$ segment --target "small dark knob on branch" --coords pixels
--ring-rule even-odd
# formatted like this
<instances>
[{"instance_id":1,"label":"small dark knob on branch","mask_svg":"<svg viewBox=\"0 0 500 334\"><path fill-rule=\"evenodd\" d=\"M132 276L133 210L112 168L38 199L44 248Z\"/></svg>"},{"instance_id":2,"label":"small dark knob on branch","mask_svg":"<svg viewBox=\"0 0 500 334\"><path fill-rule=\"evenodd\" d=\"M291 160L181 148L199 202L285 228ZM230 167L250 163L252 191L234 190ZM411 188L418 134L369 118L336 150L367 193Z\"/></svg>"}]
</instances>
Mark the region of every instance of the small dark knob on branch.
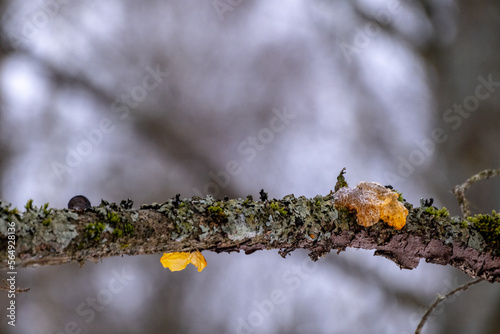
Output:
<instances>
[{"instance_id":1,"label":"small dark knob on branch","mask_svg":"<svg viewBox=\"0 0 500 334\"><path fill-rule=\"evenodd\" d=\"M77 195L72 198L71 199L68 203L68 209L71 209L76 211L80 213L84 212L87 209L91 207L91 203L90 202L86 197L81 195Z\"/></svg>"}]
</instances>

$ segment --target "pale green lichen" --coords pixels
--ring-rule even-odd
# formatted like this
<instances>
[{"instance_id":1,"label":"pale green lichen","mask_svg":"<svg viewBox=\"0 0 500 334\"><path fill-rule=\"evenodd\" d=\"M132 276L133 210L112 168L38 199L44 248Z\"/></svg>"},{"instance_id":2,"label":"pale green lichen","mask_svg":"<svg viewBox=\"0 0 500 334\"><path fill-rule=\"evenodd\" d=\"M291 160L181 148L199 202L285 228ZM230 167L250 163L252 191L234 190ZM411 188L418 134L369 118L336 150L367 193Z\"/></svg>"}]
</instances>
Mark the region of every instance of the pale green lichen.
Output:
<instances>
[{"instance_id":1,"label":"pale green lichen","mask_svg":"<svg viewBox=\"0 0 500 334\"><path fill-rule=\"evenodd\" d=\"M472 248L479 250L483 250L485 241L481 234L474 231L471 231L468 238L467 245Z\"/></svg>"},{"instance_id":2,"label":"pale green lichen","mask_svg":"<svg viewBox=\"0 0 500 334\"><path fill-rule=\"evenodd\" d=\"M201 203L198 199L193 198L191 202L192 206L186 205L181 205L187 199L183 199L182 202L177 205L171 200L164 203L159 206L158 212L162 213L175 222L175 230L171 234L171 239L174 240L180 241L186 238L193 230L192 217L195 212L196 211L192 209L195 208Z\"/></svg>"},{"instance_id":3,"label":"pale green lichen","mask_svg":"<svg viewBox=\"0 0 500 334\"><path fill-rule=\"evenodd\" d=\"M77 215L71 212L59 212L53 216L51 220L52 232L50 238L52 241L56 234L56 243L60 245L62 249L66 248L74 238L76 238L78 234L76 228L74 224L69 223L68 219L75 220L78 218Z\"/></svg>"},{"instance_id":4,"label":"pale green lichen","mask_svg":"<svg viewBox=\"0 0 500 334\"><path fill-rule=\"evenodd\" d=\"M10 227L11 226L7 223L13 222L14 223L14 227L18 226L18 224L21 218L19 212L17 208L10 209L11 205L11 204L0 200L0 234L4 235L8 235L8 227Z\"/></svg>"},{"instance_id":5,"label":"pale green lichen","mask_svg":"<svg viewBox=\"0 0 500 334\"><path fill-rule=\"evenodd\" d=\"M244 201L239 198L235 200L228 200L218 204L224 207L225 216L225 220L220 225L221 230L226 233L229 239L236 241L240 241L246 239L250 239L256 236L258 232L258 226L255 222L247 219L255 207L253 205L249 200L250 196Z\"/></svg>"},{"instance_id":6,"label":"pale green lichen","mask_svg":"<svg viewBox=\"0 0 500 334\"><path fill-rule=\"evenodd\" d=\"M75 225L70 223L70 220L79 218L76 213L51 209L47 203L38 208L33 204L33 200L29 200L25 206L25 212L21 213L16 209L9 210L11 204L0 201L0 234L6 235L7 231L5 227L12 222L14 223L15 231L17 242L16 248L18 252L29 251L35 252L37 247L43 244L58 252L67 247L70 243L78 234L76 230Z\"/></svg>"},{"instance_id":7,"label":"pale green lichen","mask_svg":"<svg viewBox=\"0 0 500 334\"><path fill-rule=\"evenodd\" d=\"M250 239L256 236L257 231L246 224L246 220L244 214L239 214L236 219L232 219L232 226L234 226L234 229L226 231L227 235L230 240L240 241L246 239Z\"/></svg>"}]
</instances>

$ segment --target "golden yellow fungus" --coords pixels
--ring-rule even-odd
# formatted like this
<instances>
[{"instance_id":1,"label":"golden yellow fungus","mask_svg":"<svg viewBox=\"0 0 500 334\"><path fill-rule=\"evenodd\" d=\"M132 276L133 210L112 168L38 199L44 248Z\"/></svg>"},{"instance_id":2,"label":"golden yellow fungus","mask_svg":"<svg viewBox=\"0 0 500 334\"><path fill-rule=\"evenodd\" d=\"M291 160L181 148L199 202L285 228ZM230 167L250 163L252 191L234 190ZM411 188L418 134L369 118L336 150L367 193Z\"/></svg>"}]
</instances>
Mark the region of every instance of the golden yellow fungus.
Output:
<instances>
[{"instance_id":1,"label":"golden yellow fungus","mask_svg":"<svg viewBox=\"0 0 500 334\"><path fill-rule=\"evenodd\" d=\"M367 227L371 226L382 220L396 229L401 229L405 224L408 211L398 199L399 195L395 192L375 182L360 182L355 189L346 187L340 188L334 195L334 204L345 207L349 209L353 209L357 211L357 216L358 224Z\"/></svg>"},{"instance_id":2,"label":"golden yellow fungus","mask_svg":"<svg viewBox=\"0 0 500 334\"><path fill-rule=\"evenodd\" d=\"M186 252L182 252L164 253L161 259L161 264L166 268L168 268L172 271L179 271L185 269L188 264L191 263L197 267L200 273L207 265L207 263L203 255L198 251L190 253Z\"/></svg>"}]
</instances>

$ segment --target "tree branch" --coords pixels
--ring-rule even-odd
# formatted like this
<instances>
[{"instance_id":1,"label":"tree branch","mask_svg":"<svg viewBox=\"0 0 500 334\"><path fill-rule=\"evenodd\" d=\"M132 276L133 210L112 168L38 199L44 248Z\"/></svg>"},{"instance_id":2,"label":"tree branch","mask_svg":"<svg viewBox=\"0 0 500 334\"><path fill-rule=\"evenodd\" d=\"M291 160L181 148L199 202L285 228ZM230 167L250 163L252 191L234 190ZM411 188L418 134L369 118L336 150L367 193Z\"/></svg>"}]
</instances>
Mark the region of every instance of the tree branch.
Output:
<instances>
[{"instance_id":1,"label":"tree branch","mask_svg":"<svg viewBox=\"0 0 500 334\"><path fill-rule=\"evenodd\" d=\"M465 181L462 185L458 185L453 188L453 192L457 198L458 201L461 208L462 213L465 218L469 217L470 215L469 203L465 196L465 192L475 183L478 181L495 177L500 175L500 168L496 169L492 169L484 170L471 177Z\"/></svg>"},{"instance_id":2,"label":"tree branch","mask_svg":"<svg viewBox=\"0 0 500 334\"><path fill-rule=\"evenodd\" d=\"M357 224L356 212L333 204L333 195L325 196L317 196L311 199L289 195L280 200L253 201L251 195L246 199L233 199L217 200L211 197L182 199L178 196L162 204L143 205L140 209L132 209L132 202L128 200L117 204L104 201L98 206L87 209L81 213L67 209L49 209L47 205L37 208L29 201L24 212L20 213L5 202L0 201L0 268L30 267L73 262L97 261L105 257L129 255L154 254L165 252L184 252L209 250L217 252L244 251L248 254L265 249L279 249L279 253L284 257L293 250L300 248L309 250L311 259L315 261L332 250L342 251L349 247L375 250L375 254L386 257L405 269L415 269L422 257L428 262L444 265L451 265L474 277L480 277L490 281L500 281L500 267L499 246L478 229L470 221L455 217L450 217L433 207L427 207L425 202L419 207L413 208L411 204L403 202L409 212L405 226L399 231L381 221L370 227L364 227Z\"/></svg>"},{"instance_id":3,"label":"tree branch","mask_svg":"<svg viewBox=\"0 0 500 334\"><path fill-rule=\"evenodd\" d=\"M483 281L482 277L477 279L473 280L466 283L453 290L448 292L447 294L443 296L438 294L437 298L433 303L427 310L423 316L416 329L415 334L420 334L422 329L429 317L433 311L440 303L448 298L453 295L460 292L465 291L472 286L477 284Z\"/></svg>"}]
</instances>

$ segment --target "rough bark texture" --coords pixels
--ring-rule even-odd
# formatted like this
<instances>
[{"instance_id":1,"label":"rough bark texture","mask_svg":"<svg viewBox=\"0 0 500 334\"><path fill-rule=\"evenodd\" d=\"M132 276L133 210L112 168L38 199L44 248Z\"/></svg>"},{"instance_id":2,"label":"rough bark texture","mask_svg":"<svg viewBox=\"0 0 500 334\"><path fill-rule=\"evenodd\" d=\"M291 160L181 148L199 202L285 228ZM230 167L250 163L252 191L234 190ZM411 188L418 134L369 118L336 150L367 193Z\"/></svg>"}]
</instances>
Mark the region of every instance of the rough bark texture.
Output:
<instances>
[{"instance_id":1,"label":"rough bark texture","mask_svg":"<svg viewBox=\"0 0 500 334\"><path fill-rule=\"evenodd\" d=\"M481 277L491 281L500 281L500 253L496 241L479 229L470 221L448 216L432 207L421 206L414 208L408 203L403 203L409 211L406 225L399 231L381 221L370 228L357 225L356 212L335 206L332 202L332 196L317 196L311 199L289 195L280 200L253 201L251 197L245 199L217 200L212 198L172 199L162 204L143 205L140 209L131 209L132 201L123 201L119 205L103 201L100 205L81 212L65 209L37 208L28 203L25 213L19 213L4 202L0 202L0 268L12 270L11 264L22 267L92 261L111 256L211 250L217 252L243 251L247 254L264 249L278 249L283 258L296 248L309 249L311 260L316 260L332 250L342 251L349 247L368 249L375 249L375 255L383 256L393 261L402 268L411 269L416 267L422 257L428 262L456 267L474 277ZM11 249L9 253L9 240L15 240L15 251Z\"/></svg>"}]
</instances>

